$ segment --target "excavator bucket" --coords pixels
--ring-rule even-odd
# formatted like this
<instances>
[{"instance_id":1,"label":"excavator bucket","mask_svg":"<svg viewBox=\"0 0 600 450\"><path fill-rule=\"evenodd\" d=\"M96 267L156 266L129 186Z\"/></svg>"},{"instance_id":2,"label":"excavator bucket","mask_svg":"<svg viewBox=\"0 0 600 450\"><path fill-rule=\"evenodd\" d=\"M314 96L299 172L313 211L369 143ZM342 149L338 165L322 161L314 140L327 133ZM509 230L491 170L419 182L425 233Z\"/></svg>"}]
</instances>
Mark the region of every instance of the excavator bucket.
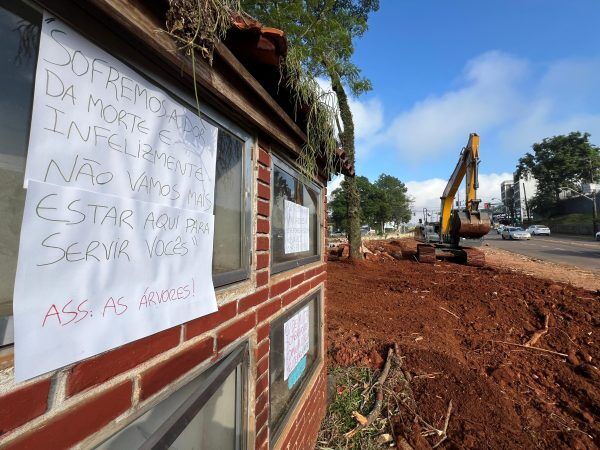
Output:
<instances>
[{"instance_id":1,"label":"excavator bucket","mask_svg":"<svg viewBox=\"0 0 600 450\"><path fill-rule=\"evenodd\" d=\"M491 229L491 222L489 216L486 212L476 211L461 211L455 210L453 213L451 234L453 242L458 243L460 238L475 239L483 238Z\"/></svg>"}]
</instances>

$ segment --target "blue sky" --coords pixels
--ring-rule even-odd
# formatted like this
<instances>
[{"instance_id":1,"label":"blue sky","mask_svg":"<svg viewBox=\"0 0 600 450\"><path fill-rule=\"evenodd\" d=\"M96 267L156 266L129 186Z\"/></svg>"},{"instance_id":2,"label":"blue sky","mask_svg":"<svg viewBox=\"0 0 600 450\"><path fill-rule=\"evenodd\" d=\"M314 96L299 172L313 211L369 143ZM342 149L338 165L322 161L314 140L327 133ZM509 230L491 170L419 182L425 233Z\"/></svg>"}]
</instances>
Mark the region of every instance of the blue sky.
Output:
<instances>
[{"instance_id":1,"label":"blue sky","mask_svg":"<svg viewBox=\"0 0 600 450\"><path fill-rule=\"evenodd\" d=\"M373 91L352 101L357 131L357 172L373 180L382 172L396 176L406 183L415 199L415 207L435 206L471 130L481 135L481 182L480 197L485 200L499 196L499 183L513 171L519 157L529 150L532 143L545 137L577 130L591 132L594 144L600 144L600 0L381 0L381 9L370 17L370 29L364 37L356 42L355 62L373 83Z\"/></svg>"}]
</instances>

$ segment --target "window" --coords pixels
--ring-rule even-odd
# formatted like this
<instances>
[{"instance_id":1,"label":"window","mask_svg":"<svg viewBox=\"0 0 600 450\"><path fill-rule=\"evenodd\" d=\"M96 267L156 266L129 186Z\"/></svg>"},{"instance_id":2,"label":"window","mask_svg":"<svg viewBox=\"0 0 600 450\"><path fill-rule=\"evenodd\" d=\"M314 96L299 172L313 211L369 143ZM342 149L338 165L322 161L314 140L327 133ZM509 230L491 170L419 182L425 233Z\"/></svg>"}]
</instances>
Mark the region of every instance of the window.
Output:
<instances>
[{"instance_id":1,"label":"window","mask_svg":"<svg viewBox=\"0 0 600 450\"><path fill-rule=\"evenodd\" d=\"M115 449L150 449L157 448L238 450L244 448L244 410L247 344L232 353L183 387L149 410L95 448L104 450Z\"/></svg>"},{"instance_id":2,"label":"window","mask_svg":"<svg viewBox=\"0 0 600 450\"><path fill-rule=\"evenodd\" d=\"M296 267L319 259L320 251L319 227L320 221L320 188L314 183L307 183L300 181L301 175L290 166L277 158L273 158L273 173L272 177L273 193L272 234L272 269L273 273ZM290 232L289 210L294 210L300 214L308 214L308 233L305 228ZM287 226L288 237L286 239L286 214L288 215ZM299 245L294 245L294 241Z\"/></svg>"},{"instance_id":3,"label":"window","mask_svg":"<svg viewBox=\"0 0 600 450\"><path fill-rule=\"evenodd\" d=\"M321 358L322 330L320 307L320 294L318 293L309 297L299 305L283 316L279 318L271 324L270 340L271 344L269 365L270 375L270 421L272 442L274 442L285 423L285 419L295 405L296 401L304 391L307 383L313 373Z\"/></svg>"},{"instance_id":4,"label":"window","mask_svg":"<svg viewBox=\"0 0 600 450\"><path fill-rule=\"evenodd\" d=\"M25 167L34 84L33 76L35 69L40 26L42 17L40 12L20 2L0 1L0 33L3 43L0 47L0 60L2 64L0 71L0 84L10 89L3 89L0 105L0 346L12 342L12 300L16 270L20 231L25 199L25 191L22 187Z\"/></svg>"},{"instance_id":5,"label":"window","mask_svg":"<svg viewBox=\"0 0 600 450\"><path fill-rule=\"evenodd\" d=\"M213 254L213 279L216 286L220 286L249 278L249 250L250 240L248 236L250 228L250 206L249 202L250 194L249 177L247 173L250 166L249 160L251 151L252 142L250 138L242 139L239 135L235 135L217 124L219 128L216 168L214 241Z\"/></svg>"},{"instance_id":6,"label":"window","mask_svg":"<svg viewBox=\"0 0 600 450\"><path fill-rule=\"evenodd\" d=\"M0 106L0 346L13 343L12 318L12 302L20 233L26 191L22 187L27 151L34 85L34 78L42 14L40 10L23 1L11 0L0 0L0 34L3 39L0 48L0 84L11 87L3 91ZM203 104L201 109L209 114L204 118L219 127L215 190L215 227L213 257L213 279L216 287L247 279L249 275L250 250L250 194L251 184L249 175L252 138L236 126ZM173 94L195 111L195 100L190 88L177 85L177 80L165 81L146 69L134 50L114 43L114 36L108 33L107 40L111 42L111 53L125 61L142 73L153 77L152 81ZM103 33L95 28L93 33Z\"/></svg>"}]
</instances>

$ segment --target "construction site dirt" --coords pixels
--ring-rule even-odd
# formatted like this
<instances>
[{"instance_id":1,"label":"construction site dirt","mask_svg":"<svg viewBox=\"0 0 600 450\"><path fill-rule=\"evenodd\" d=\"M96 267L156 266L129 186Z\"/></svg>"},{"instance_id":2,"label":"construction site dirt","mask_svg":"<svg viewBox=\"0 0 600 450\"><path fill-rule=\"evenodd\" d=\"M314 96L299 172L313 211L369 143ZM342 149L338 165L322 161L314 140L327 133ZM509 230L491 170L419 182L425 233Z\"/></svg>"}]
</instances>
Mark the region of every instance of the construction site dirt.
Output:
<instances>
[{"instance_id":1,"label":"construction site dirt","mask_svg":"<svg viewBox=\"0 0 600 450\"><path fill-rule=\"evenodd\" d=\"M600 357L600 291L592 291L495 267L471 267L440 260L433 264L420 264L413 258L416 242L407 239L398 241L372 241L367 244L372 253L363 261L353 261L343 258L328 262L327 345L330 366L366 366L381 368L389 348L396 344L412 377L412 389L421 414L431 423L443 421L450 399L454 406L443 448L510 449L544 448L587 449L600 447L600 373L597 367Z\"/></svg>"}]
</instances>

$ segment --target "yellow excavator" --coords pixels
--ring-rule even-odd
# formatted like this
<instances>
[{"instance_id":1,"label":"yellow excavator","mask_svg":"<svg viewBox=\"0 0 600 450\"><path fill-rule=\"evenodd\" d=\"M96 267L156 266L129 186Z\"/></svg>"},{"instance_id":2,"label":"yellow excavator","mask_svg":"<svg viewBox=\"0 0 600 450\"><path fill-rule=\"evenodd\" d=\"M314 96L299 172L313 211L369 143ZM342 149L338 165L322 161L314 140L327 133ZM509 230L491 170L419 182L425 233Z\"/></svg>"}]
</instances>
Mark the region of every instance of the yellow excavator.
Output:
<instances>
[{"instance_id":1,"label":"yellow excavator","mask_svg":"<svg viewBox=\"0 0 600 450\"><path fill-rule=\"evenodd\" d=\"M480 200L477 199L479 155L479 136L475 133L471 133L467 145L462 150L457 164L441 197L441 206L439 232L433 239L429 233L422 231L432 228L426 224L417 227L416 238L423 243L417 245L417 257L419 262L435 263L437 256L452 257L460 262L475 266L482 266L486 263L484 254L470 245L480 245L482 237L488 233L491 227L491 221L488 213L479 211ZM464 208L453 209L454 200L461 183L466 175L466 200Z\"/></svg>"}]
</instances>

